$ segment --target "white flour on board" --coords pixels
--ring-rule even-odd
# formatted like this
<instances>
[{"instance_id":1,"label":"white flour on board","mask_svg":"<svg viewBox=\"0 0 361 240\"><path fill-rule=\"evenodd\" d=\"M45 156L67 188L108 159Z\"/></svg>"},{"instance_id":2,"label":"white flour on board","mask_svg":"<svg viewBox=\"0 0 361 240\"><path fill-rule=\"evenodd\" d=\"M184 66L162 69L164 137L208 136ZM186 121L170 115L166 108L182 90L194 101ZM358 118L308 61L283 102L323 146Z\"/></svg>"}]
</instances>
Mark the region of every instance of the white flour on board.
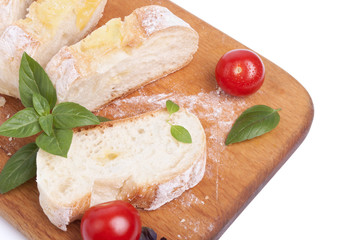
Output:
<instances>
[{"instance_id":1,"label":"white flour on board","mask_svg":"<svg viewBox=\"0 0 361 240\"><path fill-rule=\"evenodd\" d=\"M222 163L221 159L222 153L225 149L225 139L234 122L241 113L248 107L245 101L240 98L233 97L226 94L219 88L209 92L201 91L197 94L193 95L186 95L178 93L163 93L152 95L147 95L141 88L139 96L129 98L119 99L111 103L112 107L101 110L103 114L117 118L129 117L129 109L132 109L132 116L138 115L150 111L158 109L165 108L167 100L171 100L197 116L200 120L204 128L207 138L207 161L211 161L215 164L207 164L205 177L212 178L216 174L215 193L214 197L218 202L218 186L220 177L218 171ZM212 223L202 223L195 219L180 219L180 223L185 229L189 230L189 234L190 240L193 235L198 233L201 227L206 227L207 231L212 231L214 227ZM189 207L192 205L205 205L210 196L199 198L192 193L182 196L177 200L185 207ZM183 236L184 240L188 238Z\"/></svg>"}]
</instances>

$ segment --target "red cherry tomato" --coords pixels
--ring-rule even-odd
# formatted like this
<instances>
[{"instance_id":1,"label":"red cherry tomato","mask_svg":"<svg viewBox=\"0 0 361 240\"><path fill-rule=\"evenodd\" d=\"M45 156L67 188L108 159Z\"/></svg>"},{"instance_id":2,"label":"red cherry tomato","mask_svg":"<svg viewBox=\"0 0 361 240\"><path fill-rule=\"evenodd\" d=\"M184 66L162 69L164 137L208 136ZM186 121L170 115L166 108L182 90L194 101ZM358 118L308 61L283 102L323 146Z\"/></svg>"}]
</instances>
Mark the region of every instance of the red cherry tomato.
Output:
<instances>
[{"instance_id":1,"label":"red cherry tomato","mask_svg":"<svg viewBox=\"0 0 361 240\"><path fill-rule=\"evenodd\" d=\"M260 57L255 53L249 50L243 49L237 49L228 52L223 56L222 56L217 65L215 73L218 84L226 93L236 96L246 96L256 92L262 85L264 81L265 72L265 68L263 63Z\"/></svg>"},{"instance_id":2,"label":"red cherry tomato","mask_svg":"<svg viewBox=\"0 0 361 240\"><path fill-rule=\"evenodd\" d=\"M137 240L140 238L141 230L141 224L140 217L137 210L130 204L126 202L122 201L115 201L97 205L90 208L86 211L81 221L81 234L84 240Z\"/></svg>"}]
</instances>

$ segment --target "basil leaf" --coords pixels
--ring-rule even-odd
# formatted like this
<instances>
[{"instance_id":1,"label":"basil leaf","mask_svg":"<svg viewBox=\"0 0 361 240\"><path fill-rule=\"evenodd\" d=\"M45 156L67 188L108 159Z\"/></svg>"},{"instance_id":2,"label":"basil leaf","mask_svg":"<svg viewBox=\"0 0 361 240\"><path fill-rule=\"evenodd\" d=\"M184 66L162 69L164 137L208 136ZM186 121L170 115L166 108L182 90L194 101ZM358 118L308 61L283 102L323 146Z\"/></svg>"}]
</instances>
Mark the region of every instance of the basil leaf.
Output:
<instances>
[{"instance_id":1,"label":"basil leaf","mask_svg":"<svg viewBox=\"0 0 361 240\"><path fill-rule=\"evenodd\" d=\"M73 131L70 129L54 129L51 135L49 136L44 133L43 133L36 138L36 143L38 147L47 152L51 154L60 156L66 158L71 144L73 135Z\"/></svg>"},{"instance_id":2,"label":"basil leaf","mask_svg":"<svg viewBox=\"0 0 361 240\"><path fill-rule=\"evenodd\" d=\"M139 240L157 240L157 236L156 232L152 229L148 227L142 227L140 239L139 237Z\"/></svg>"},{"instance_id":3,"label":"basil leaf","mask_svg":"<svg viewBox=\"0 0 361 240\"><path fill-rule=\"evenodd\" d=\"M281 109L276 109L276 110L264 105L257 105L248 109L241 114L236 121L230 131L227 137L226 141L226 145L251 139L257 137L266 133L270 131L276 127L280 121L280 117L278 112Z\"/></svg>"},{"instance_id":4,"label":"basil leaf","mask_svg":"<svg viewBox=\"0 0 361 240\"><path fill-rule=\"evenodd\" d=\"M184 143L192 143L192 139L190 133L189 134L188 130L181 126L177 125L172 125L170 130L173 137L177 140Z\"/></svg>"},{"instance_id":5,"label":"basil leaf","mask_svg":"<svg viewBox=\"0 0 361 240\"><path fill-rule=\"evenodd\" d=\"M33 104L34 108L36 111L40 116L44 116L50 113L50 106L48 102L44 97L37 93L36 92L33 96Z\"/></svg>"},{"instance_id":6,"label":"basil leaf","mask_svg":"<svg viewBox=\"0 0 361 240\"><path fill-rule=\"evenodd\" d=\"M112 120L102 116L95 116L98 118L99 122L105 122L112 121Z\"/></svg>"},{"instance_id":7,"label":"basil leaf","mask_svg":"<svg viewBox=\"0 0 361 240\"><path fill-rule=\"evenodd\" d=\"M42 95L48 102L52 109L55 105L57 100L56 91L53 85L48 76L42 67L32 58L24 51L21 61L19 72L19 88L20 96L22 104L26 107L33 107L32 96L36 93Z\"/></svg>"},{"instance_id":8,"label":"basil leaf","mask_svg":"<svg viewBox=\"0 0 361 240\"><path fill-rule=\"evenodd\" d=\"M179 111L179 106L175 103L170 100L167 100L166 102L166 106L167 110L169 113L171 115L176 112Z\"/></svg>"},{"instance_id":9,"label":"basil leaf","mask_svg":"<svg viewBox=\"0 0 361 240\"><path fill-rule=\"evenodd\" d=\"M35 110L32 108L26 108L14 114L10 119L9 119L3 123L0 127L0 135L10 137L15 137L19 138L28 137L38 133L42 130L38 122L39 117Z\"/></svg>"},{"instance_id":10,"label":"basil leaf","mask_svg":"<svg viewBox=\"0 0 361 240\"><path fill-rule=\"evenodd\" d=\"M49 115L43 116L42 115L39 119L39 123L43 131L49 136L53 133L53 117L50 113Z\"/></svg>"},{"instance_id":11,"label":"basil leaf","mask_svg":"<svg viewBox=\"0 0 361 240\"><path fill-rule=\"evenodd\" d=\"M26 145L19 150L8 160L0 174L0 193L2 194L7 192L11 190L24 183L36 175L36 156L38 149L35 143L31 143Z\"/></svg>"},{"instance_id":12,"label":"basil leaf","mask_svg":"<svg viewBox=\"0 0 361 240\"><path fill-rule=\"evenodd\" d=\"M84 107L78 104L70 102L61 103L56 105L52 112L54 119L54 128L68 129L82 126L91 125L95 125L99 124L98 118L91 112Z\"/></svg>"}]
</instances>

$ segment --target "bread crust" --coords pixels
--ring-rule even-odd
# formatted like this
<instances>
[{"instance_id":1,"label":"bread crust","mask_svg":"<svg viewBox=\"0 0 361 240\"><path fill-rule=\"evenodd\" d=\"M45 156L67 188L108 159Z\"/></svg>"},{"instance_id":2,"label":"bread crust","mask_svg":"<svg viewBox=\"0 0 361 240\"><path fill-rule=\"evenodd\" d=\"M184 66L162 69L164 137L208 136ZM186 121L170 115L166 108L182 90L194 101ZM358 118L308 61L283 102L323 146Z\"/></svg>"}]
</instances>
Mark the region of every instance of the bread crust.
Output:
<instances>
[{"instance_id":1,"label":"bread crust","mask_svg":"<svg viewBox=\"0 0 361 240\"><path fill-rule=\"evenodd\" d=\"M18 87L18 73L22 55L24 51L37 61L44 68L54 54L58 52L61 47L65 45L72 44L85 36L95 27L102 15L107 0L102 0L96 8L93 14L83 29L77 29L75 21L73 23L70 33L63 33L60 37L61 31L57 32L50 38L50 30L47 31L43 30L40 34L39 29L46 29L36 20L37 24L33 23L32 17L35 18L35 10L31 13L28 14L26 19L20 19L6 28L0 38L0 86L1 84L0 93L15 97L20 98ZM42 4L37 2L35 2L29 7L34 9L36 4ZM63 29L65 26L59 26L62 27L55 30ZM76 20L76 16L72 17Z\"/></svg>"},{"instance_id":2,"label":"bread crust","mask_svg":"<svg viewBox=\"0 0 361 240\"><path fill-rule=\"evenodd\" d=\"M2 0L0 3L0 35L5 29L7 27L16 21L16 20L24 18L26 14L28 6L29 6L33 0Z\"/></svg>"},{"instance_id":3,"label":"bread crust","mask_svg":"<svg viewBox=\"0 0 361 240\"><path fill-rule=\"evenodd\" d=\"M198 48L199 37L196 31L185 22L171 13L168 9L156 5L152 5L137 9L130 15L125 18L124 27L125 34L122 43L123 47L121 51L129 53L136 49L148 40L165 31L176 31L180 30L185 31L193 38L195 43L191 53L186 58L182 59L182 64L172 69L166 68L159 74L151 77L124 92L113 91L110 98L95 106L87 106L86 103L79 103L86 107L91 111L95 111L100 109L107 104L117 98L124 97L142 87L181 69L187 65L192 61L194 55ZM56 54L47 66L46 70L57 89L59 101L78 101L73 99L68 99L70 94L68 90L79 84L78 82L91 77L90 74L97 74L91 68L91 64L96 56L86 55L78 51L79 46L64 47L57 55Z\"/></svg>"},{"instance_id":4,"label":"bread crust","mask_svg":"<svg viewBox=\"0 0 361 240\"><path fill-rule=\"evenodd\" d=\"M38 50L41 43L35 38L30 35L22 28L15 24L6 28L0 38L0 70L1 74L0 79L1 88L0 89L0 93L15 97L20 98L18 87L18 81L9 81L9 76L12 76L19 72L19 67L22 53L25 51L30 55L34 55L37 50Z\"/></svg>"},{"instance_id":5,"label":"bread crust","mask_svg":"<svg viewBox=\"0 0 361 240\"><path fill-rule=\"evenodd\" d=\"M195 158L191 165L179 170L178 172L167 176L156 184L147 184L139 186L133 181L132 177L115 179L96 179L90 192L76 201L66 206L59 206L51 199L38 183L40 198L40 204L52 223L59 228L65 231L68 224L76 219L80 219L86 210L93 205L104 202L104 199L94 201L94 195L97 195L98 190L104 191L107 190L115 192L109 200L121 200L126 201L141 209L148 210L154 210L160 207L166 203L180 196L185 191L197 185L202 179L205 173L206 159L206 137L203 129L201 138L202 144L202 150ZM74 134L86 134L90 131L102 131L107 128L111 128L119 124L130 123L134 121L140 120L149 116L155 116L162 111L167 112L163 109L150 112L137 116L126 119L122 119L101 123L100 125L74 129Z\"/></svg>"}]
</instances>

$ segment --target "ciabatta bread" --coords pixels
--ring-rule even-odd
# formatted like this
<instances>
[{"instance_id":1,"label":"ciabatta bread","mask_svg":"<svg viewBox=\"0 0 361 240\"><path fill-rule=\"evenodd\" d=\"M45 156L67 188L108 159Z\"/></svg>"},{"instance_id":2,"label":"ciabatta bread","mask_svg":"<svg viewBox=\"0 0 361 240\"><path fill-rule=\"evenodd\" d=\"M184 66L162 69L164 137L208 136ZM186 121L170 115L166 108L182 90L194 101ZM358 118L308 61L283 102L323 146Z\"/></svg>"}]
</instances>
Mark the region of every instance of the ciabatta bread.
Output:
<instances>
[{"instance_id":1,"label":"ciabatta bread","mask_svg":"<svg viewBox=\"0 0 361 240\"><path fill-rule=\"evenodd\" d=\"M206 159L206 140L204 130L198 118L186 110L182 109L171 116L170 122L184 127L191 133L193 143L189 144L182 143L173 138L170 132L169 115L167 111L163 110L148 113L132 118L107 122L90 129L83 129L75 132L67 158L52 155L39 149L37 156L37 183L40 195L40 203L45 213L53 224L65 231L66 226L74 220L79 219L90 206L100 203L118 199L130 202L134 206L148 210L153 210L179 196L186 190L196 185L204 175Z\"/></svg>"},{"instance_id":2,"label":"ciabatta bread","mask_svg":"<svg viewBox=\"0 0 361 240\"><path fill-rule=\"evenodd\" d=\"M1 0L0 3L0 36L4 29L15 22L16 20L24 18L27 12L26 10L33 1L34 0Z\"/></svg>"},{"instance_id":3,"label":"ciabatta bread","mask_svg":"<svg viewBox=\"0 0 361 240\"><path fill-rule=\"evenodd\" d=\"M56 54L46 67L46 71L56 87L59 102L69 101L78 103L93 111L115 98L123 96L131 91L180 69L190 62L198 47L198 34L185 22L173 14L166 8L159 6L153 5L137 9L122 22L120 18L111 20L105 25L98 29L81 41L70 47L65 47Z\"/></svg>"},{"instance_id":4,"label":"ciabatta bread","mask_svg":"<svg viewBox=\"0 0 361 240\"><path fill-rule=\"evenodd\" d=\"M0 93L19 98L18 83L19 67L22 54L25 51L41 65L45 67L48 62L63 46L72 44L78 41L91 31L101 17L107 0L38 0L30 5L28 14L25 19L18 20L12 25L6 28L0 38Z\"/></svg>"}]
</instances>

